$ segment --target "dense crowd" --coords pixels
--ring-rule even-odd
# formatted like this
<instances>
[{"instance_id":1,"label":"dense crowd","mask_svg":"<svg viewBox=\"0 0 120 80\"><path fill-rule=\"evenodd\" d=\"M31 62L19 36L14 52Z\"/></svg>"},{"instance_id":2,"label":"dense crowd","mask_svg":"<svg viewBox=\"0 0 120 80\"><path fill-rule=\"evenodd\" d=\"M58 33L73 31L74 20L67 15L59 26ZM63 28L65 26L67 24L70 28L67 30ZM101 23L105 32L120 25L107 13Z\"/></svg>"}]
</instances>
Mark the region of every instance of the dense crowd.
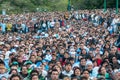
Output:
<instances>
[{"instance_id":1,"label":"dense crowd","mask_svg":"<svg viewBox=\"0 0 120 80\"><path fill-rule=\"evenodd\" d=\"M5 15L0 15L0 80L120 80L120 24L120 16L119 14L115 14L112 10L109 10L105 13L100 10L78 10L80 11L60 12L46 12L38 13L40 12L32 13L19 14Z\"/></svg>"}]
</instances>

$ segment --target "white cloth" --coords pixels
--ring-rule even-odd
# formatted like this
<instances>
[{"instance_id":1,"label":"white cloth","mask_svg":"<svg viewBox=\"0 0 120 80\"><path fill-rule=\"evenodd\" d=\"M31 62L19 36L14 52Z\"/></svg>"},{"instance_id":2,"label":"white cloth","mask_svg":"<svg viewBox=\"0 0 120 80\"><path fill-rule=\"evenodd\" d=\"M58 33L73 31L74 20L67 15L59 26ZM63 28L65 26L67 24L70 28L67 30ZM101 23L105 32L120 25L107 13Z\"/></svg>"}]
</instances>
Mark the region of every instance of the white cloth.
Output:
<instances>
[{"instance_id":1,"label":"white cloth","mask_svg":"<svg viewBox=\"0 0 120 80\"><path fill-rule=\"evenodd\" d=\"M72 70L68 72L64 71L63 70L62 74L70 77L73 73L73 71Z\"/></svg>"}]
</instances>

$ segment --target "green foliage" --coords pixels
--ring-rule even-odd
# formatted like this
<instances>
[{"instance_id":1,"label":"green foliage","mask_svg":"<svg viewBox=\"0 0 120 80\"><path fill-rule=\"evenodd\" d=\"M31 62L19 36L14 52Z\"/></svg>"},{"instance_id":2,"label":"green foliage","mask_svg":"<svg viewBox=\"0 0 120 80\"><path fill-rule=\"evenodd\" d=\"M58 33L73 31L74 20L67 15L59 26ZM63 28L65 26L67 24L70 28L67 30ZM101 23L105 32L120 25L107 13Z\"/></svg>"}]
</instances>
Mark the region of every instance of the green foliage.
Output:
<instances>
[{"instance_id":1,"label":"green foliage","mask_svg":"<svg viewBox=\"0 0 120 80\"><path fill-rule=\"evenodd\" d=\"M40 11L38 12L45 11L66 11L68 6L68 0L0 0L0 12L2 9L6 9L8 13L21 13L27 11L27 12L30 11L28 12ZM72 6L74 9L74 10L83 9L94 9L103 8L103 6L104 0L69 0L72 2L70 2ZM116 0L107 0L107 7L110 8L115 8L116 2ZM120 3L119 6L120 8Z\"/></svg>"}]
</instances>

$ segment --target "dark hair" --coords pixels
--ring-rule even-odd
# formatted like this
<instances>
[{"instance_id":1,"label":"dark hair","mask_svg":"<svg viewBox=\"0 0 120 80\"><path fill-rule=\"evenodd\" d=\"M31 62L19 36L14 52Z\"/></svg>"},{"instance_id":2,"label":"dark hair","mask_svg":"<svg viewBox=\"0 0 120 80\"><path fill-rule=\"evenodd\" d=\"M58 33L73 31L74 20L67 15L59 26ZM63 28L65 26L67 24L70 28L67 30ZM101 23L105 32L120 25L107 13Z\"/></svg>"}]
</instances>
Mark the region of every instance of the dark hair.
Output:
<instances>
[{"instance_id":1,"label":"dark hair","mask_svg":"<svg viewBox=\"0 0 120 80\"><path fill-rule=\"evenodd\" d=\"M78 69L79 69L81 73L82 71L82 69L78 67L74 67L74 73L75 75L75 71Z\"/></svg>"},{"instance_id":2,"label":"dark hair","mask_svg":"<svg viewBox=\"0 0 120 80\"><path fill-rule=\"evenodd\" d=\"M72 66L73 65L69 62L68 61L65 65L65 66L70 65Z\"/></svg>"},{"instance_id":3,"label":"dark hair","mask_svg":"<svg viewBox=\"0 0 120 80\"><path fill-rule=\"evenodd\" d=\"M102 66L105 62L106 63L109 65L108 61L104 60L103 60L101 64Z\"/></svg>"},{"instance_id":4,"label":"dark hair","mask_svg":"<svg viewBox=\"0 0 120 80\"><path fill-rule=\"evenodd\" d=\"M10 80L11 80L15 77L17 77L21 80L23 79L19 76L21 75L15 74L13 74L10 78Z\"/></svg>"},{"instance_id":5,"label":"dark hair","mask_svg":"<svg viewBox=\"0 0 120 80\"><path fill-rule=\"evenodd\" d=\"M33 73L37 73L38 76L39 74L40 73L36 70L32 70L30 74L31 75L33 75Z\"/></svg>"},{"instance_id":6,"label":"dark hair","mask_svg":"<svg viewBox=\"0 0 120 80\"><path fill-rule=\"evenodd\" d=\"M72 77L71 80L77 79L78 80L78 78L76 77Z\"/></svg>"},{"instance_id":7,"label":"dark hair","mask_svg":"<svg viewBox=\"0 0 120 80\"><path fill-rule=\"evenodd\" d=\"M2 76L0 80L2 80L2 78L8 79L4 76Z\"/></svg>"},{"instance_id":8,"label":"dark hair","mask_svg":"<svg viewBox=\"0 0 120 80\"><path fill-rule=\"evenodd\" d=\"M80 80L88 80L86 76L81 76Z\"/></svg>"},{"instance_id":9,"label":"dark hair","mask_svg":"<svg viewBox=\"0 0 120 80\"><path fill-rule=\"evenodd\" d=\"M34 74L30 76L30 80L32 80L32 77L37 76L39 79L39 75L38 74Z\"/></svg>"},{"instance_id":10,"label":"dark hair","mask_svg":"<svg viewBox=\"0 0 120 80\"><path fill-rule=\"evenodd\" d=\"M21 72L23 68L24 67L28 67L26 65L22 65L21 68Z\"/></svg>"},{"instance_id":11,"label":"dark hair","mask_svg":"<svg viewBox=\"0 0 120 80\"><path fill-rule=\"evenodd\" d=\"M88 69L84 69L81 74L82 74L86 71L90 72L89 71Z\"/></svg>"},{"instance_id":12,"label":"dark hair","mask_svg":"<svg viewBox=\"0 0 120 80\"><path fill-rule=\"evenodd\" d=\"M1 58L0 60L0 64L6 65L5 64L4 62Z\"/></svg>"},{"instance_id":13,"label":"dark hair","mask_svg":"<svg viewBox=\"0 0 120 80\"><path fill-rule=\"evenodd\" d=\"M84 58L85 60L87 59L83 57L83 58L80 59L80 63Z\"/></svg>"},{"instance_id":14,"label":"dark hair","mask_svg":"<svg viewBox=\"0 0 120 80\"><path fill-rule=\"evenodd\" d=\"M13 73L11 72L15 70L18 74L18 71L15 69L11 69L9 73L9 74Z\"/></svg>"},{"instance_id":15,"label":"dark hair","mask_svg":"<svg viewBox=\"0 0 120 80\"><path fill-rule=\"evenodd\" d=\"M57 69L52 69L51 73L52 75L52 72L56 72L55 71L59 73Z\"/></svg>"},{"instance_id":16,"label":"dark hair","mask_svg":"<svg viewBox=\"0 0 120 80\"><path fill-rule=\"evenodd\" d=\"M101 66L98 71L99 73L100 75L101 73L101 68L102 70L103 66Z\"/></svg>"}]
</instances>

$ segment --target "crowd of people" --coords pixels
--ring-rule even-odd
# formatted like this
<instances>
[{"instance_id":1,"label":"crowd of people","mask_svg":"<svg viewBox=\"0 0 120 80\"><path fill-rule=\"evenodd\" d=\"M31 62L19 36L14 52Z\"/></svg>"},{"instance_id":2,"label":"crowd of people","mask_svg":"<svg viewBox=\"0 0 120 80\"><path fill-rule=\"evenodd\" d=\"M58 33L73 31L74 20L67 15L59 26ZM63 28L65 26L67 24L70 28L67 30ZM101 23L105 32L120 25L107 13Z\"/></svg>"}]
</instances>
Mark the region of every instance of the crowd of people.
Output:
<instances>
[{"instance_id":1,"label":"crowd of people","mask_svg":"<svg viewBox=\"0 0 120 80\"><path fill-rule=\"evenodd\" d=\"M4 15L0 15L0 80L120 80L120 25L120 16L119 14L115 14L112 10L108 10L107 12L103 12L100 10L77 10L79 11L61 12L41 12L20 14Z\"/></svg>"}]
</instances>

